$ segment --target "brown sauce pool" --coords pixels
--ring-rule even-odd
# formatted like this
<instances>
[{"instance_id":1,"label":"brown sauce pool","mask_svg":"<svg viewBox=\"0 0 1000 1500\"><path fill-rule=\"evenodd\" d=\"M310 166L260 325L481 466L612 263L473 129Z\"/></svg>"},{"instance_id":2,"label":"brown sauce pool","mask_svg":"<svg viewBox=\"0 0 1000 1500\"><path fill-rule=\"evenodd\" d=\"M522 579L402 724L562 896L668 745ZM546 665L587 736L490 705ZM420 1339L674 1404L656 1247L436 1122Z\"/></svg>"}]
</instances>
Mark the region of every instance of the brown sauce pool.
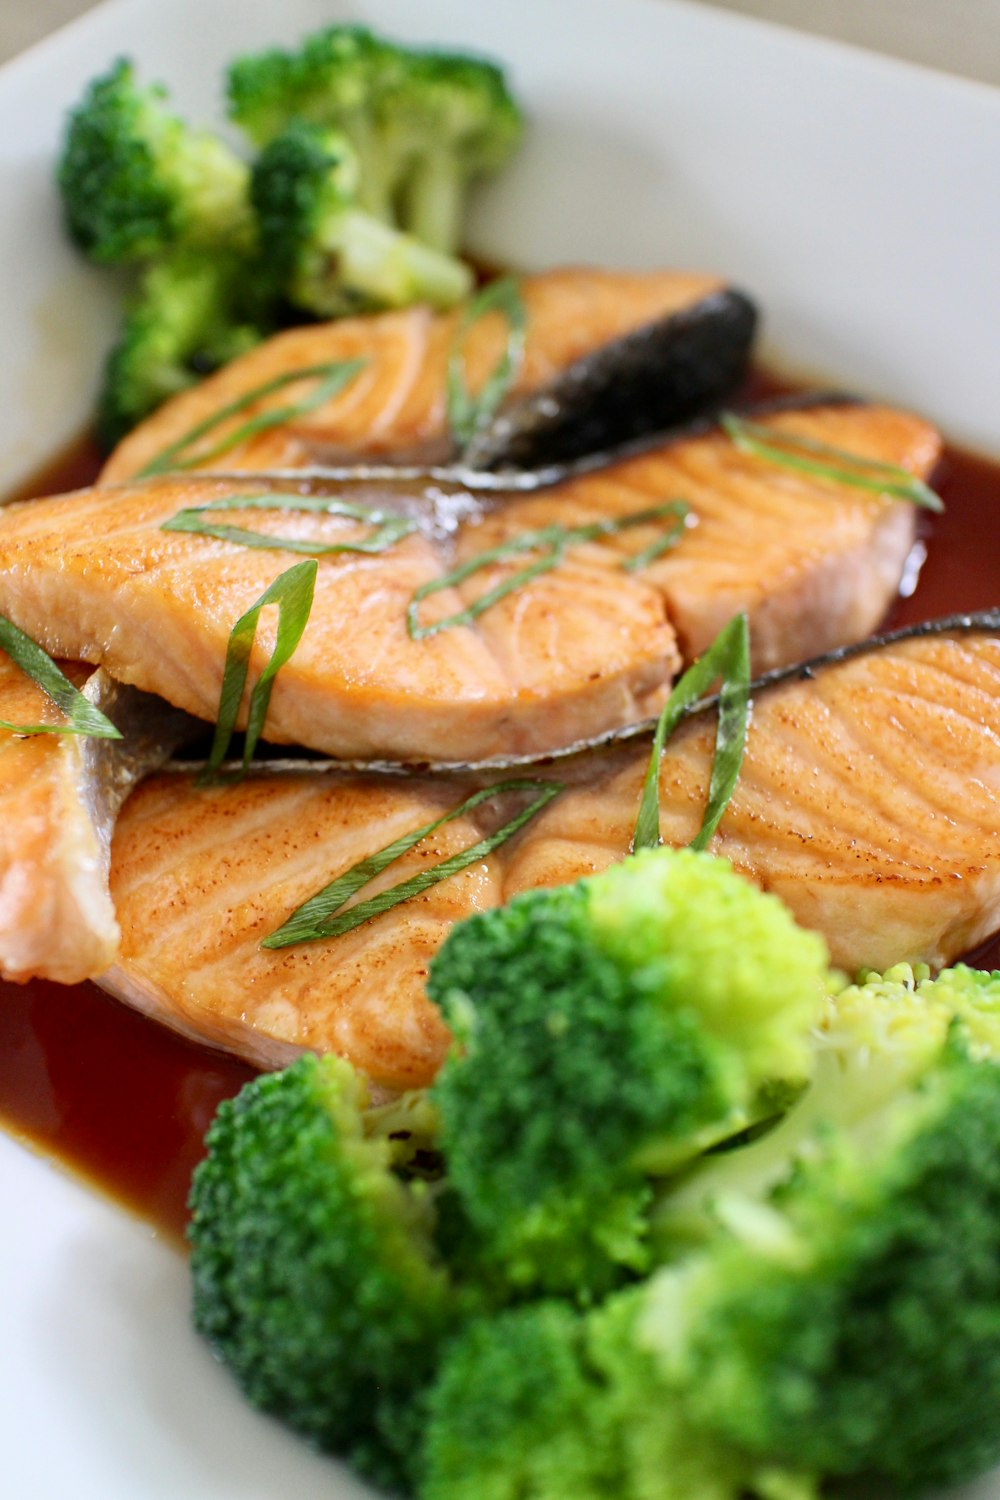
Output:
<instances>
[{"instance_id":1,"label":"brown sauce pool","mask_svg":"<svg viewBox=\"0 0 1000 1500\"><path fill-rule=\"evenodd\" d=\"M36 980L20 987L0 981L0 1122L7 1130L63 1163L178 1242L183 1238L190 1173L201 1155L203 1135L220 1100L236 1093L255 1071L227 1056L190 1044L87 985L69 988ZM897 602L890 622L894 627L958 611L988 608L1000 604L1000 464L957 448L948 448L936 483L947 509L924 526L928 553L914 594ZM98 456L87 441L62 454L19 493L25 496L66 491L90 483L98 471ZM1000 967L1000 935L969 958L980 967ZM753 379L753 395L784 393L790 386L764 375Z\"/></svg>"}]
</instances>

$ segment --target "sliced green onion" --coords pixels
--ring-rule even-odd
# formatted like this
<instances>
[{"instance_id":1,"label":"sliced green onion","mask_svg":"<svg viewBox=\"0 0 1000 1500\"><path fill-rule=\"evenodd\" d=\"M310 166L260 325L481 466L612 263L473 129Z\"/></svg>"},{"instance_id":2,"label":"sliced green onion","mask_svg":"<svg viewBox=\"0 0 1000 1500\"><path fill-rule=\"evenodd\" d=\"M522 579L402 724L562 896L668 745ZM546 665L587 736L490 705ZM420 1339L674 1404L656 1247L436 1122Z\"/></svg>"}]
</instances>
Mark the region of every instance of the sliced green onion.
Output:
<instances>
[{"instance_id":1,"label":"sliced green onion","mask_svg":"<svg viewBox=\"0 0 1000 1500\"><path fill-rule=\"evenodd\" d=\"M0 729L24 736L50 734L115 739L121 739L122 735L112 722L79 691L41 647L7 618L0 615L0 646L10 658L46 695L68 718L67 724L19 724L0 719Z\"/></svg>"},{"instance_id":2,"label":"sliced green onion","mask_svg":"<svg viewBox=\"0 0 1000 1500\"><path fill-rule=\"evenodd\" d=\"M368 362L357 358L343 361L322 363L288 371L250 390L212 413L159 453L139 472L139 478L180 470L188 470L210 462L257 434L285 424L311 413L339 392ZM297 401L261 412L235 428L213 444L198 449L196 445L232 417L236 417L256 402L302 380L316 381L314 387Z\"/></svg>"},{"instance_id":3,"label":"sliced green onion","mask_svg":"<svg viewBox=\"0 0 1000 1500\"><path fill-rule=\"evenodd\" d=\"M661 536L636 553L623 560L621 565L624 571L635 573L642 570L676 546L687 524L690 508L684 501L676 500L663 508L669 513L670 506L677 518L673 526L667 528Z\"/></svg>"},{"instance_id":4,"label":"sliced green onion","mask_svg":"<svg viewBox=\"0 0 1000 1500\"><path fill-rule=\"evenodd\" d=\"M402 515L382 512L370 507L329 497L269 493L231 496L201 506L182 509L161 525L161 530L207 536L250 548L285 551L315 557L344 553L380 554L418 529L418 522ZM307 512L338 516L371 524L373 529L370 535L360 540L327 544L308 540L269 535L204 520L205 514L232 510Z\"/></svg>"},{"instance_id":5,"label":"sliced green onion","mask_svg":"<svg viewBox=\"0 0 1000 1500\"><path fill-rule=\"evenodd\" d=\"M821 442L807 436L759 424L726 412L720 419L726 433L741 451L769 462L848 486L887 495L936 512L942 512L944 507L940 497L918 478L899 466L871 459Z\"/></svg>"},{"instance_id":6,"label":"sliced green onion","mask_svg":"<svg viewBox=\"0 0 1000 1500\"><path fill-rule=\"evenodd\" d=\"M716 738L707 805L701 827L690 847L704 849L715 830L732 795L739 774L745 746L749 709L750 660L747 615L739 614L722 629L713 643L678 680L657 722L632 843L633 851L658 847L661 842L659 820L659 769L664 747L688 709L709 690L716 678L721 678Z\"/></svg>"},{"instance_id":7,"label":"sliced green onion","mask_svg":"<svg viewBox=\"0 0 1000 1500\"><path fill-rule=\"evenodd\" d=\"M428 581L415 590L407 607L407 628L411 639L416 640L427 638L446 629L471 623L489 608L533 579L555 568L564 554L559 537L565 528L555 526L524 533L520 537L479 554L440 578ZM505 560L522 552L540 548L546 549L541 556L474 600L469 606L428 625L422 625L419 620L419 606L427 597L459 584L479 570L495 562Z\"/></svg>"},{"instance_id":8,"label":"sliced green onion","mask_svg":"<svg viewBox=\"0 0 1000 1500\"><path fill-rule=\"evenodd\" d=\"M465 447L487 426L499 407L515 379L523 361L527 324L527 316L517 279L504 277L492 282L468 302L458 322L448 360L446 383L446 400L448 427L458 446ZM467 387L462 345L466 333L479 319L492 311L499 311L507 320L507 337L501 358L475 396Z\"/></svg>"},{"instance_id":9,"label":"sliced green onion","mask_svg":"<svg viewBox=\"0 0 1000 1500\"><path fill-rule=\"evenodd\" d=\"M312 559L294 565L276 578L255 603L236 622L229 637L213 743L206 766L197 779L197 786L211 785L223 779L219 771L234 732L247 678L250 660L260 614L265 605L277 605L279 613L274 650L252 689L249 702L242 767L236 779L245 775L264 726L274 679L293 654L305 629L311 610L318 564Z\"/></svg>"},{"instance_id":10,"label":"sliced green onion","mask_svg":"<svg viewBox=\"0 0 1000 1500\"><path fill-rule=\"evenodd\" d=\"M422 639L452 627L468 625L491 607L535 578L553 570L562 562L569 547L620 533L628 529L671 517L675 523L656 542L622 563L622 567L631 570L659 555L675 544L683 531L689 508L683 501L673 500L623 517L607 519L576 527L567 527L558 523L516 535L507 541L475 555L445 575L422 584L414 591L407 609L407 629L412 640ZM420 624L419 609L423 600L439 592L458 586L476 573L492 565L531 551L539 551L540 556L476 598L465 608L428 625Z\"/></svg>"},{"instance_id":11,"label":"sliced green onion","mask_svg":"<svg viewBox=\"0 0 1000 1500\"><path fill-rule=\"evenodd\" d=\"M478 791L448 813L404 835L356 864L297 908L281 927L264 939L261 947L275 950L297 943L337 937L389 910L420 895L442 881L484 859L516 833L563 789L561 784L536 780L509 780ZM440 828L496 796L519 792L536 793L532 801L497 831L382 892L343 911L346 902L375 877Z\"/></svg>"}]
</instances>

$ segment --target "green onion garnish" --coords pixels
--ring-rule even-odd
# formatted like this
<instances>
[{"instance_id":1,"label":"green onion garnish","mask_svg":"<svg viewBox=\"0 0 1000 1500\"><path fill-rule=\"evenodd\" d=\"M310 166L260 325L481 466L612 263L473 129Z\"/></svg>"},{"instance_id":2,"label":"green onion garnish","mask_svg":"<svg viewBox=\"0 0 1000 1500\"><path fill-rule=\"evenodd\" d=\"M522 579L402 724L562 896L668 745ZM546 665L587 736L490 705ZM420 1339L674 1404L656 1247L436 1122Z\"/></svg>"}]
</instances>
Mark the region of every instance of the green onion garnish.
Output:
<instances>
[{"instance_id":1,"label":"green onion garnish","mask_svg":"<svg viewBox=\"0 0 1000 1500\"><path fill-rule=\"evenodd\" d=\"M620 533L630 528L671 517L674 522L658 540L621 564L624 569L634 570L657 557L676 543L683 531L689 508L683 501L673 500L626 516L570 528L557 524L519 534L504 543L475 555L442 577L424 583L415 590L407 609L407 628L412 640L422 639L452 627L470 624L491 607L535 578L555 569L562 561L569 547ZM419 623L419 607L423 600L439 592L459 585L484 568L530 551L539 551L540 556L476 598L465 608L428 625Z\"/></svg>"},{"instance_id":2,"label":"green onion garnish","mask_svg":"<svg viewBox=\"0 0 1000 1500\"><path fill-rule=\"evenodd\" d=\"M285 551L315 557L344 553L379 554L418 529L416 521L401 515L382 512L370 507L329 497L270 493L231 496L197 507L183 509L161 525L161 530L208 536L250 548ZM368 536L359 540L331 544L265 534L202 519L206 514L232 510L247 510L309 512L338 516L371 524L374 529Z\"/></svg>"},{"instance_id":3,"label":"green onion garnish","mask_svg":"<svg viewBox=\"0 0 1000 1500\"><path fill-rule=\"evenodd\" d=\"M818 441L807 436L773 428L727 413L719 419L726 433L741 451L769 462L845 485L890 496L936 512L943 512L944 506L939 496L918 478L899 466L874 460Z\"/></svg>"},{"instance_id":4,"label":"green onion garnish","mask_svg":"<svg viewBox=\"0 0 1000 1500\"><path fill-rule=\"evenodd\" d=\"M658 559L677 544L685 528L691 508L683 501L669 502L677 519L674 525L666 529L660 537L622 561L621 566L624 571L636 573L642 570Z\"/></svg>"},{"instance_id":5,"label":"green onion garnish","mask_svg":"<svg viewBox=\"0 0 1000 1500\"><path fill-rule=\"evenodd\" d=\"M275 950L297 943L336 937L421 894L447 878L486 858L520 829L563 789L561 784L536 780L509 780L478 791L448 813L404 835L356 864L297 908L281 927L264 939L261 947ZM343 911L346 902L360 889L438 829L490 799L507 793L529 792L536 794L526 807L494 833L384 891Z\"/></svg>"},{"instance_id":6,"label":"green onion garnish","mask_svg":"<svg viewBox=\"0 0 1000 1500\"><path fill-rule=\"evenodd\" d=\"M142 478L178 470L188 470L210 462L257 434L300 418L314 411L339 392L367 364L363 358L323 363L288 371L250 390L211 414L157 454L136 476ZM290 385L305 380L316 382L312 389L297 401L261 412L235 428L213 444L199 449L195 445L231 418L237 416L255 403Z\"/></svg>"},{"instance_id":7,"label":"green onion garnish","mask_svg":"<svg viewBox=\"0 0 1000 1500\"><path fill-rule=\"evenodd\" d=\"M121 739L122 735L115 725L78 690L42 648L8 619L0 615L0 646L20 669L43 690L46 695L67 716L68 724L19 724L0 719L0 729L26 736L49 734Z\"/></svg>"},{"instance_id":8,"label":"green onion garnish","mask_svg":"<svg viewBox=\"0 0 1000 1500\"><path fill-rule=\"evenodd\" d=\"M464 448L487 426L499 407L516 377L523 360L527 323L527 316L517 280L511 277L503 277L492 282L468 302L458 322L448 360L446 380L446 400L448 425L454 441ZM471 394L466 383L462 342L469 328L490 311L499 311L507 320L507 336L503 354L477 394Z\"/></svg>"},{"instance_id":9,"label":"green onion garnish","mask_svg":"<svg viewBox=\"0 0 1000 1500\"><path fill-rule=\"evenodd\" d=\"M236 779L245 775L264 726L275 676L291 657L301 638L310 615L318 566L316 560L310 559L294 565L276 578L255 603L236 622L229 637L213 743L207 763L195 782L200 787L222 780L219 770L234 732L248 673L250 659L261 609L270 604L278 605L279 615L274 650L252 689L249 702L242 767Z\"/></svg>"},{"instance_id":10,"label":"green onion garnish","mask_svg":"<svg viewBox=\"0 0 1000 1500\"><path fill-rule=\"evenodd\" d=\"M661 842L659 823L659 770L664 747L688 709L707 692L716 677L721 679L715 746L707 804L701 828L689 847L703 850L711 838L732 795L739 774L745 746L749 709L750 660L747 615L737 615L722 629L711 646L681 675L658 719L632 842L633 851L658 847Z\"/></svg>"}]
</instances>

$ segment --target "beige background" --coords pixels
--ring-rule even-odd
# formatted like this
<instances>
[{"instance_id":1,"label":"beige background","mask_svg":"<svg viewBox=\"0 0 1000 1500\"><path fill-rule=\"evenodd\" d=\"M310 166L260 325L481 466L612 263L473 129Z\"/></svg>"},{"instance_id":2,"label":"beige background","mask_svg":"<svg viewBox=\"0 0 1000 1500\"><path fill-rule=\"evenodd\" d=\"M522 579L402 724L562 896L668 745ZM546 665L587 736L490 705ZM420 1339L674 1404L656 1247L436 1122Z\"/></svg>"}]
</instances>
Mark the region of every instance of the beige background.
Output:
<instances>
[{"instance_id":1,"label":"beige background","mask_svg":"<svg viewBox=\"0 0 1000 1500\"><path fill-rule=\"evenodd\" d=\"M706 0L722 8L769 19L801 29L836 38L992 84L1000 86L1000 0ZM9 58L92 6L93 0L0 0L0 62ZM247 0L247 4L274 4L276 0Z\"/></svg>"}]
</instances>

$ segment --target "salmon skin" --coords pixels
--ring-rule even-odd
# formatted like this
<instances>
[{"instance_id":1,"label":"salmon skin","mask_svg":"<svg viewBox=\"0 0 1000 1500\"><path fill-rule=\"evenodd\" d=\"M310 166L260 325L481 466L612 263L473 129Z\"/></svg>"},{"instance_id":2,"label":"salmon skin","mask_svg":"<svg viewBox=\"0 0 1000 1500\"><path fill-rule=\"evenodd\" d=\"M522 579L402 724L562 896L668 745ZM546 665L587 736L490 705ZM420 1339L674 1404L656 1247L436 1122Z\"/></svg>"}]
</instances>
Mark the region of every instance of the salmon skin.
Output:
<instances>
[{"instance_id":1,"label":"salmon skin","mask_svg":"<svg viewBox=\"0 0 1000 1500\"><path fill-rule=\"evenodd\" d=\"M503 407L469 447L468 461L491 467L534 467L609 448L638 435L679 423L732 390L745 372L757 317L751 301L710 275L664 272L640 274L569 268L518 278L526 322L523 358ZM419 308L298 328L276 335L201 384L171 400L125 439L110 457L101 479L109 483L139 475L168 448L229 404L294 373L338 361L360 359L364 366L347 386L312 410L236 444L226 452L223 467L245 470L306 465L357 456L442 461L455 455L446 402L449 356L458 337L463 310L442 314ZM459 336L469 388L479 390L506 350L509 326L496 310L474 320ZM295 381L259 398L212 430L213 443L272 406L294 404L309 388ZM220 459L193 466L219 469Z\"/></svg>"},{"instance_id":2,"label":"salmon skin","mask_svg":"<svg viewBox=\"0 0 1000 1500\"><path fill-rule=\"evenodd\" d=\"M295 654L276 679L264 736L342 757L468 761L551 750L643 718L657 709L682 661L698 656L737 611L748 613L758 671L864 636L876 627L895 594L914 536L913 506L773 465L741 451L719 430L661 445L540 490L483 496L479 491L402 495L393 485L348 485L348 498L417 517L418 529L379 555L348 553L321 557L312 612ZM177 512L248 493L240 477L165 476L12 507L0 514L0 609L53 655L100 664L115 678L156 694L201 719L215 718L228 639L234 623L293 560L289 555L161 529ZM675 547L632 573L623 565L663 537L663 521L569 548L557 567L509 593L476 619L415 640L406 619L418 590L437 588L453 569L531 532L615 522L676 500L689 506L689 525ZM772 426L927 475L939 455L939 435L918 418L884 407L842 403L769 416ZM233 526L327 544L355 541L370 534L370 524L338 516L237 510L220 517ZM461 612L484 592L502 588L526 558L521 554L496 560L424 600L417 618L422 627ZM264 617L253 669L259 671L273 646L275 623Z\"/></svg>"},{"instance_id":3,"label":"salmon skin","mask_svg":"<svg viewBox=\"0 0 1000 1500\"><path fill-rule=\"evenodd\" d=\"M632 332L579 359L536 392L516 398L463 450L462 460L471 467L530 470L612 450L618 446L687 422L708 406L725 398L745 375L757 321L756 308L744 294L728 288Z\"/></svg>"},{"instance_id":4,"label":"salmon skin","mask_svg":"<svg viewBox=\"0 0 1000 1500\"><path fill-rule=\"evenodd\" d=\"M96 976L110 965L117 953L119 930L108 888L111 834L117 813L131 788L153 768L162 764L190 731L190 721L158 700L116 683L101 673L68 667L77 686L123 732L121 741L66 735L19 736L0 731L0 976L18 982L35 976L71 984ZM20 724L59 723L60 715L44 692L4 654L0 652L0 718Z\"/></svg>"},{"instance_id":5,"label":"salmon skin","mask_svg":"<svg viewBox=\"0 0 1000 1500\"><path fill-rule=\"evenodd\" d=\"M416 1087L432 1078L448 1044L447 1032L424 994L429 961L454 921L534 888L571 882L627 855L649 752L649 738L538 765L534 774L564 784L564 791L508 842L473 866L340 937L271 951L259 946L302 901L352 865L404 834L459 806L490 777L383 775L306 768L261 770L239 786L198 792L183 773L158 774L135 791L123 810L113 844L111 887L123 932L120 960L100 981L111 992L197 1040L232 1050L265 1067L281 1065L302 1048L337 1051L386 1088ZM898 633L848 656L820 660L756 687L745 761L734 795L710 846L752 881L784 898L799 921L825 934L835 963L850 971L906 960L945 965L987 937L1000 923L1000 611ZM680 726L660 763L661 833L669 844L686 845L700 826L710 771L715 714L708 709ZM507 819L510 797L487 803L444 826L358 894L364 899L475 842Z\"/></svg>"}]
</instances>

